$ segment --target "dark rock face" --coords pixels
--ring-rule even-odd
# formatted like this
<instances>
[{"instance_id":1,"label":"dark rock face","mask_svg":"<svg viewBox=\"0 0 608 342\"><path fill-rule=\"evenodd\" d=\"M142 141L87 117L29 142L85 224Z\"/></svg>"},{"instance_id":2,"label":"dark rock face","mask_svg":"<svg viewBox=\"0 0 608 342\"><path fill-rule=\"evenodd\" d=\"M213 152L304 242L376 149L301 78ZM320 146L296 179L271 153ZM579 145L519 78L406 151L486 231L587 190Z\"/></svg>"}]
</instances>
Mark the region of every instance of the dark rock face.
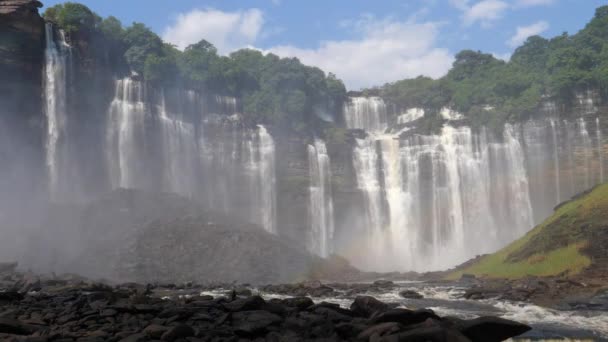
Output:
<instances>
[{"instance_id":1,"label":"dark rock face","mask_svg":"<svg viewBox=\"0 0 608 342\"><path fill-rule=\"evenodd\" d=\"M236 298L201 296L196 293L204 288L195 284L189 284L191 291L184 292L181 285L140 285L133 283L114 286L91 282L85 279L39 278L30 274L26 275L8 271L0 273L0 294L8 288L18 288L29 278L36 278L39 291L21 293L21 298L2 305L3 312L0 316L0 339L11 341L196 341L236 341L245 340L288 341L308 341L313 340L336 341L500 341L523 333L531 328L518 323L493 317L483 317L473 320L456 320L438 317L430 310L390 310L379 312L389 306L369 297L359 297L353 306L356 310L345 309L336 304L323 302L314 305L309 298L274 299L269 302L260 297ZM372 311L376 312L371 319L361 316L362 307L365 314Z\"/></svg>"},{"instance_id":2,"label":"dark rock face","mask_svg":"<svg viewBox=\"0 0 608 342\"><path fill-rule=\"evenodd\" d=\"M0 167L0 192L4 194L11 193L13 202L30 201L33 193L37 193L43 185L44 166L42 134L44 128L42 98L42 77L44 57L44 22L38 13L38 8L42 6L41 2L29 0L1 0L0 5L0 111L0 156L2 160ZM25 175L31 180L25 184L21 181ZM0 207L4 204L0 200Z\"/></svg>"}]
</instances>

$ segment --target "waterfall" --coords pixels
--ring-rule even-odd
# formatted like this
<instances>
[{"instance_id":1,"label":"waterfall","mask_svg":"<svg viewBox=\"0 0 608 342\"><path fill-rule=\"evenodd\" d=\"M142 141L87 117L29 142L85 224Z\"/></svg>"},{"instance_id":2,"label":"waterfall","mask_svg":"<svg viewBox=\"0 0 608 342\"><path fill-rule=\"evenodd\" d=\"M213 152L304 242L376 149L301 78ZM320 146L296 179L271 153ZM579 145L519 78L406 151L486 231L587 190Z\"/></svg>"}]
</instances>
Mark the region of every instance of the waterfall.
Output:
<instances>
[{"instance_id":1,"label":"waterfall","mask_svg":"<svg viewBox=\"0 0 608 342\"><path fill-rule=\"evenodd\" d=\"M508 126L500 140L490 142L485 130L474 134L470 128L445 126L440 135L426 136L412 136L402 141L391 135L373 135L358 141L354 151L354 166L359 188L365 195L367 211L366 219L369 229L365 238L368 253L363 260L356 260L364 268L384 271L401 270L425 270L446 268L477 254L489 252L518 237L533 225L533 215L522 148L513 127Z\"/></svg>"},{"instance_id":2,"label":"waterfall","mask_svg":"<svg viewBox=\"0 0 608 342\"><path fill-rule=\"evenodd\" d=\"M561 203L561 194L560 177L559 154L558 147L558 142L556 128L556 123L554 119L550 119L551 132L552 140L554 171L555 175L554 176L555 181L556 197L556 203Z\"/></svg>"},{"instance_id":3,"label":"waterfall","mask_svg":"<svg viewBox=\"0 0 608 342\"><path fill-rule=\"evenodd\" d=\"M333 202L331 186L331 177L330 160L325 143L321 140L315 139L313 144L307 146L308 152L309 174L311 183L309 188L310 194L309 214L311 226L309 241L309 249L314 253L325 258L333 252L334 221Z\"/></svg>"},{"instance_id":4,"label":"waterfall","mask_svg":"<svg viewBox=\"0 0 608 342\"><path fill-rule=\"evenodd\" d=\"M585 188L587 189L591 187L591 163L592 143L586 125L584 118L578 118L577 122L579 130L579 134L582 140L583 148L582 152L584 160L585 184Z\"/></svg>"},{"instance_id":5,"label":"waterfall","mask_svg":"<svg viewBox=\"0 0 608 342\"><path fill-rule=\"evenodd\" d=\"M271 233L276 233L276 182L275 159L275 148L274 141L272 137L264 126L258 124L257 135L257 139L249 142L250 150L250 165L252 172L252 183L253 190L251 194L253 197L261 202L259 213L254 215L258 223L260 223L265 230Z\"/></svg>"},{"instance_id":6,"label":"waterfall","mask_svg":"<svg viewBox=\"0 0 608 342\"><path fill-rule=\"evenodd\" d=\"M388 115L387 114L387 107L383 99L376 97L352 97L349 101L345 102L344 109L344 116L347 128L354 129L363 129L369 131L383 131L387 126Z\"/></svg>"},{"instance_id":7,"label":"waterfall","mask_svg":"<svg viewBox=\"0 0 608 342\"><path fill-rule=\"evenodd\" d=\"M196 163L198 155L194 125L183 120L183 113L171 114L168 113L164 91L161 92L161 103L159 108L160 116L159 114L162 133L162 151L164 168L165 190L171 192L180 194L187 197L193 197L197 183L195 171ZM191 101L195 101L191 96L187 99Z\"/></svg>"},{"instance_id":8,"label":"waterfall","mask_svg":"<svg viewBox=\"0 0 608 342\"><path fill-rule=\"evenodd\" d=\"M48 171L49 191L52 200L58 200L62 158L66 157L62 151L65 147L66 121L67 108L66 104L67 88L67 70L69 61L70 47L66 42L63 32L59 31L59 36L55 42L54 29L51 23L46 23L46 42L44 75L43 79L44 85L45 112L47 121L46 148L46 162Z\"/></svg>"},{"instance_id":9,"label":"waterfall","mask_svg":"<svg viewBox=\"0 0 608 342\"><path fill-rule=\"evenodd\" d=\"M145 121L147 113L145 92L145 88L142 83L127 78L115 81L115 95L109 107L106 129L106 157L109 170L110 181L112 188L143 188L142 179L146 173L146 164L144 160L146 153L144 148L145 132Z\"/></svg>"},{"instance_id":10,"label":"waterfall","mask_svg":"<svg viewBox=\"0 0 608 342\"><path fill-rule=\"evenodd\" d=\"M357 139L353 152L353 164L358 188L363 195L365 207L362 236L354 238L355 244L367 251L361 255L358 250L348 256L361 268L380 271L445 269L478 254L494 251L518 237L534 225L534 215L525 161L525 156L517 126L506 125L502 136L496 137L484 129L474 132L471 128L446 125L438 135L412 135L402 138L397 134L382 133L377 123L386 115L386 106L373 108L369 99L354 98L345 112L345 119L350 128L366 128L367 137Z\"/></svg>"},{"instance_id":11,"label":"waterfall","mask_svg":"<svg viewBox=\"0 0 608 342\"><path fill-rule=\"evenodd\" d=\"M596 134L598 150L599 167L600 177L600 183L604 183L604 162L603 158L604 150L603 136L602 135L600 121L600 117L596 118Z\"/></svg>"}]
</instances>

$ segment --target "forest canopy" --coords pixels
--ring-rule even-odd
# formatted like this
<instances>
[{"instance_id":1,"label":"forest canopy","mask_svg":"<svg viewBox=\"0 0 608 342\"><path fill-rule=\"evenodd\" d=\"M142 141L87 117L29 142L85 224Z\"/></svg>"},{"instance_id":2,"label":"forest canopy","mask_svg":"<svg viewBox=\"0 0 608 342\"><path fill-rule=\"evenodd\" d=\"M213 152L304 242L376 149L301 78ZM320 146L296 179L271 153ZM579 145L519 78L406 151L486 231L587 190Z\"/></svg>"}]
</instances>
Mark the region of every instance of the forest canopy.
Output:
<instances>
[{"instance_id":1,"label":"forest canopy","mask_svg":"<svg viewBox=\"0 0 608 342\"><path fill-rule=\"evenodd\" d=\"M550 39L537 36L530 36L523 45L516 49L508 62L498 59L491 55L479 51L465 50L456 55L453 66L446 76L436 80L424 77L403 80L386 84L378 88L365 90L369 93L375 93L403 107L421 107L436 112L443 106L449 106L465 114L475 123L486 124L492 121L518 120L526 118L536 112L543 98L557 99L561 102L572 100L575 92L583 92L589 89L598 89L604 96L608 94L608 5L597 9L594 17L581 31L574 35L563 34ZM483 108L492 108L491 112Z\"/></svg>"},{"instance_id":2,"label":"forest canopy","mask_svg":"<svg viewBox=\"0 0 608 342\"><path fill-rule=\"evenodd\" d=\"M127 28L115 17L102 18L82 4L68 2L48 8L44 14L45 18L71 34L86 32L101 36L108 51L129 69L148 82L161 85L179 84L188 87L241 98L244 111L256 122L279 124L300 132L311 124L320 125L320 113L340 113L347 94L343 82L331 73L327 74L319 68L303 65L297 58L283 58L251 49L239 50L223 57L210 42L203 40L189 46L183 51L166 42L142 23L134 23ZM401 108L421 107L427 109L427 119L436 121L440 108L448 106L464 114L474 124L501 124L508 120L522 120L535 113L544 98L558 99L566 106L574 93L596 88L605 96L608 92L608 5L597 9L594 17L583 30L574 35L563 34L550 39L531 35L523 45L516 49L508 62L479 51L465 50L458 53L448 74L437 80L422 76L386 84L380 87L363 90L364 94L379 95Z\"/></svg>"},{"instance_id":3,"label":"forest canopy","mask_svg":"<svg viewBox=\"0 0 608 342\"><path fill-rule=\"evenodd\" d=\"M173 45L163 42L161 38L142 23L135 23L125 28L118 19L112 16L103 19L82 4L68 2L48 8L43 15L46 20L52 22L69 34L94 34L101 38L107 51L111 51L113 56L120 56L119 61L148 82L163 86L178 84L193 89L208 91L224 95L236 96L242 99L245 112L255 121L263 123L269 122L299 131L312 124L318 124L319 111L339 112L346 95L346 89L341 80L331 73L327 74L319 68L303 65L297 58L281 58L273 54L264 54L257 50L245 49L234 52L228 56L219 55L217 49L205 39L186 47L184 51L179 50Z\"/></svg>"}]
</instances>

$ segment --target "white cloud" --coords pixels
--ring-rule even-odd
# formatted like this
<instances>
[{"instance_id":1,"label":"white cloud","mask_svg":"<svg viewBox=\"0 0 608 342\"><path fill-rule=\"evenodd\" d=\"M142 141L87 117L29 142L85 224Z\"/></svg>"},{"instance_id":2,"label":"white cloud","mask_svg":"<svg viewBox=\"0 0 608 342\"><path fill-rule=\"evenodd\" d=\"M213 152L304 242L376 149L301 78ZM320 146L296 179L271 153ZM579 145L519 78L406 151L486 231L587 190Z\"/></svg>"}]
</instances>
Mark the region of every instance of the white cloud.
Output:
<instances>
[{"instance_id":1,"label":"white cloud","mask_svg":"<svg viewBox=\"0 0 608 342\"><path fill-rule=\"evenodd\" d=\"M168 42L175 44L178 48L183 49L189 45L205 39L215 45L221 54L226 54L237 49L254 43L261 33L264 22L263 12L258 9L250 9L245 11L229 12L225 12L213 9L208 9L202 10L196 9L187 13L179 14L173 24L165 29L163 35L163 39Z\"/></svg>"},{"instance_id":2,"label":"white cloud","mask_svg":"<svg viewBox=\"0 0 608 342\"><path fill-rule=\"evenodd\" d=\"M554 1L556 0L517 0L515 4L515 7L523 8L528 7L539 6L546 5L550 5L556 2Z\"/></svg>"},{"instance_id":3,"label":"white cloud","mask_svg":"<svg viewBox=\"0 0 608 342\"><path fill-rule=\"evenodd\" d=\"M514 35L507 41L507 45L514 48L522 44L528 37L539 34L545 31L549 28L549 24L545 21L540 21L533 24L526 26L518 26Z\"/></svg>"},{"instance_id":4,"label":"white cloud","mask_svg":"<svg viewBox=\"0 0 608 342\"><path fill-rule=\"evenodd\" d=\"M490 26L493 22L502 18L503 14L509 7L509 6L506 2L498 0L483 0L464 10L463 19L464 24L468 26L475 24L476 22L480 22L482 26L486 27Z\"/></svg>"},{"instance_id":5,"label":"white cloud","mask_svg":"<svg viewBox=\"0 0 608 342\"><path fill-rule=\"evenodd\" d=\"M356 22L342 22L343 26L349 27L359 34L360 38L348 40L341 40L323 41L318 48L310 49L305 49L290 45L272 47L266 51L285 57L297 57L305 64L318 66L327 72L332 72L345 81L348 88L353 89L375 85L406 78L422 75L437 77L444 75L451 66L454 57L446 50L435 46L439 30L438 23L417 23L412 21L400 22L389 19L379 20L371 16L367 16Z\"/></svg>"}]
</instances>

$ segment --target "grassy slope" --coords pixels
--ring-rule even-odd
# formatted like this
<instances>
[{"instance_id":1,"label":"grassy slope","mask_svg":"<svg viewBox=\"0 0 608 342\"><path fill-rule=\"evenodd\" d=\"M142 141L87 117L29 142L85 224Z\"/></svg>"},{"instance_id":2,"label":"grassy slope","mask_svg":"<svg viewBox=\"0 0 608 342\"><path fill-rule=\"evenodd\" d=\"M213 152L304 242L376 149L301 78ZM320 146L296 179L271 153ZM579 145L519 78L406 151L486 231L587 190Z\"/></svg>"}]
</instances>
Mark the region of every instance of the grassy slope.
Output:
<instances>
[{"instance_id":1,"label":"grassy slope","mask_svg":"<svg viewBox=\"0 0 608 342\"><path fill-rule=\"evenodd\" d=\"M587 250L593 250L594 239L588 237L597 234L597 230L605 230L608 235L608 183L595 188L592 192L574 200L566 203L556 210L553 215L522 237L496 253L481 257L477 262L449 274L448 278L455 279L465 273L494 278L520 278L528 275L545 276L557 275L562 273L575 274L592 265L592 256L588 255Z\"/></svg>"}]
</instances>

